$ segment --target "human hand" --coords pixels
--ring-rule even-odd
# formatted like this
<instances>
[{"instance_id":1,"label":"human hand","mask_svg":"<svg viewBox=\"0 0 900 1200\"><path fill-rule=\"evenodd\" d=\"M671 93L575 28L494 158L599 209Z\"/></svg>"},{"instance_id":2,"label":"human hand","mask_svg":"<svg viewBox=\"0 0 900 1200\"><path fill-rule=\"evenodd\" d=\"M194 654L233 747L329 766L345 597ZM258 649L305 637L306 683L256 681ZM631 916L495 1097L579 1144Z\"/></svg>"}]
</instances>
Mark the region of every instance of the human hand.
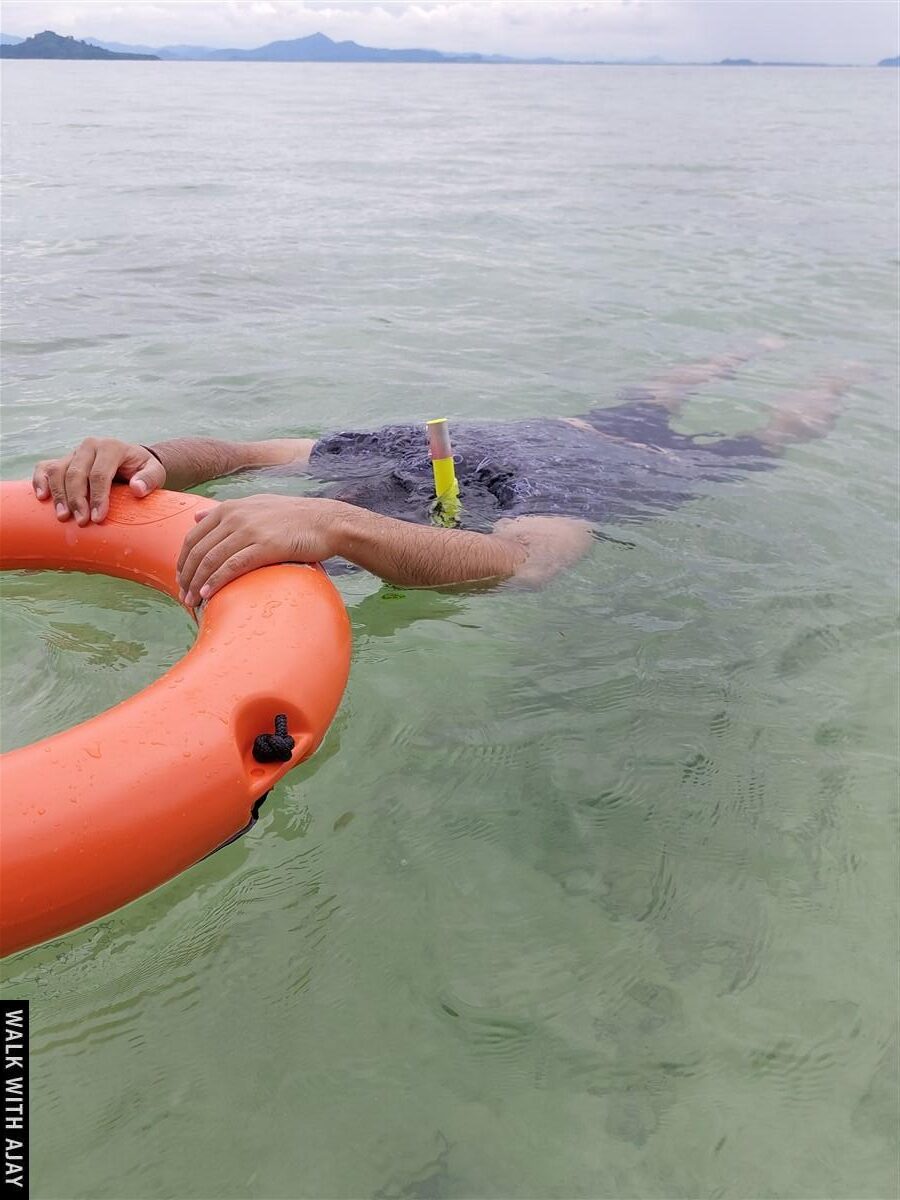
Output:
<instances>
[{"instance_id":1,"label":"human hand","mask_svg":"<svg viewBox=\"0 0 900 1200\"><path fill-rule=\"evenodd\" d=\"M353 507L335 500L257 495L242 499L223 502L211 510L198 509L195 514L196 526L186 537L176 566L181 600L189 607L194 607L237 577L262 566L288 562L316 562L337 555L343 529Z\"/></svg>"},{"instance_id":2,"label":"human hand","mask_svg":"<svg viewBox=\"0 0 900 1200\"><path fill-rule=\"evenodd\" d=\"M128 482L133 494L140 499L163 486L166 480L166 471L161 462L142 446L108 438L87 438L70 454L58 459L41 461L34 469L32 484L37 498L42 501L53 500L57 517L62 522L73 516L77 524L83 526L104 520L108 512L110 486L114 480Z\"/></svg>"}]
</instances>

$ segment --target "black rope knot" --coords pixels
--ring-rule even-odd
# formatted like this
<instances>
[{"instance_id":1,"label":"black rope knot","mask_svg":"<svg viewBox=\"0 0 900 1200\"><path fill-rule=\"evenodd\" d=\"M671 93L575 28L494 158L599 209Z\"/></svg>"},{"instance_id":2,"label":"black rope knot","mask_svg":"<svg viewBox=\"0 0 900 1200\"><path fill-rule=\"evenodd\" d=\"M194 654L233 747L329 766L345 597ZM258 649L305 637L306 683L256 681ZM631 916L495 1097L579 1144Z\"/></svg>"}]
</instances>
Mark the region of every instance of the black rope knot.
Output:
<instances>
[{"instance_id":1,"label":"black rope knot","mask_svg":"<svg viewBox=\"0 0 900 1200\"><path fill-rule=\"evenodd\" d=\"M286 762L290 760L295 744L295 740L288 732L287 716L279 713L274 720L275 733L261 733L255 738L253 748L253 755L256 761L265 763L276 762Z\"/></svg>"}]
</instances>

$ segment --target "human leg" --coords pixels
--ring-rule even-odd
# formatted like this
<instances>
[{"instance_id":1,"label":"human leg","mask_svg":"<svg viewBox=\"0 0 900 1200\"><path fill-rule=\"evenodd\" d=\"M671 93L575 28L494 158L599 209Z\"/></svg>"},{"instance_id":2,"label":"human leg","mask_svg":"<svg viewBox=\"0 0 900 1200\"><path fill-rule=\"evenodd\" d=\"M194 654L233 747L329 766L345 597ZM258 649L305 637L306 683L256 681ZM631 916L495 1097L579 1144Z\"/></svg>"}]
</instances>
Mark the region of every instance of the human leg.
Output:
<instances>
[{"instance_id":1,"label":"human leg","mask_svg":"<svg viewBox=\"0 0 900 1200\"><path fill-rule=\"evenodd\" d=\"M822 375L809 386L787 394L779 400L765 425L751 434L770 450L777 450L787 445L812 440L826 436L832 429L841 407L840 398L855 384L862 381L868 374L867 369L860 364L847 364L842 370Z\"/></svg>"},{"instance_id":2,"label":"human leg","mask_svg":"<svg viewBox=\"0 0 900 1200\"><path fill-rule=\"evenodd\" d=\"M674 367L650 379L640 391L641 402L657 405L672 414L677 413L688 398L698 387L716 380L732 377L739 367L762 353L780 349L784 344L783 340L774 336L759 338L746 350L733 351Z\"/></svg>"}]
</instances>

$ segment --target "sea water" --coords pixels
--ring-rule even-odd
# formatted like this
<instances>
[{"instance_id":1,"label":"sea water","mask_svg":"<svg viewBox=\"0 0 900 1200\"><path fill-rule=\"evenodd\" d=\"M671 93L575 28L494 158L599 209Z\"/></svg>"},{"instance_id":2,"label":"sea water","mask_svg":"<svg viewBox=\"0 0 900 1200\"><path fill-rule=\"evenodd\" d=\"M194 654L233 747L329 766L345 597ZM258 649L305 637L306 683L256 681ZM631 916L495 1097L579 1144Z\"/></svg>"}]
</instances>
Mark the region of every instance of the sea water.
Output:
<instances>
[{"instance_id":1,"label":"sea water","mask_svg":"<svg viewBox=\"0 0 900 1200\"><path fill-rule=\"evenodd\" d=\"M17 478L90 433L146 441L192 433L258 439L413 419L576 415L670 367L779 334L786 345L697 393L676 420L679 430L736 432L763 422L779 398L852 361L863 364L832 435L788 450L783 464L615 535L541 593L397 591L360 572L338 579L355 632L352 674L343 707L318 755L274 789L251 833L127 909L5 963L5 991L32 1000L33 1194L43 1197L892 1197L897 1191L896 493L897 477L897 72L873 69L650 69L9 62L3 68L4 478ZM100 577L12 574L3 580L4 747L18 746L87 718L160 676L192 643L192 625L177 606L149 591ZM212 497L304 490L302 479L262 472L205 486ZM141 784L123 779L122 806Z\"/></svg>"}]
</instances>

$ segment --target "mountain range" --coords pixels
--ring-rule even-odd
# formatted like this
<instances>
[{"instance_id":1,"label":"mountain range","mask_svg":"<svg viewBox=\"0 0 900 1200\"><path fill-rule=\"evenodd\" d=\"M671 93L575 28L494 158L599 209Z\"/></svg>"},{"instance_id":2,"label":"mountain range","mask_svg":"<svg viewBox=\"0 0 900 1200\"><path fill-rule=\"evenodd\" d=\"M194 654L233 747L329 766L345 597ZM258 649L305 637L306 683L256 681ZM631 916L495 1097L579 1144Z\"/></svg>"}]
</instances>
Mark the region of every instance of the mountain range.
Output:
<instances>
[{"instance_id":1,"label":"mountain range","mask_svg":"<svg viewBox=\"0 0 900 1200\"><path fill-rule=\"evenodd\" d=\"M710 65L740 67L765 66L820 66L829 64L815 63L758 62L748 59L724 59L717 63L671 64L656 56L638 59L582 60L578 63L547 57L529 59L474 53L454 54L428 49L389 49L364 46L350 40L337 42L321 33L294 39L275 41L253 49L217 48L192 45L170 45L156 47L109 42L94 38L80 41L46 31L26 39L14 35L0 34L0 58L79 59L112 59L186 61L370 63L591 65ZM898 66L900 62L897 58L885 58L878 66Z\"/></svg>"},{"instance_id":2,"label":"mountain range","mask_svg":"<svg viewBox=\"0 0 900 1200\"><path fill-rule=\"evenodd\" d=\"M26 39L13 39L3 36L0 40L0 58L12 59L97 60L158 60L158 56L151 53L139 53L134 51L114 52L94 44L68 37L62 37L49 30Z\"/></svg>"},{"instance_id":3,"label":"mountain range","mask_svg":"<svg viewBox=\"0 0 900 1200\"><path fill-rule=\"evenodd\" d=\"M297 39L277 41L252 49L227 48L223 49L191 45L175 45L156 47L109 42L93 38L77 41L70 37L63 38L51 31L45 31L26 40L12 35L0 35L0 56L11 58L98 58L159 59L173 61L300 62L465 63L513 63L528 62L551 64L562 62L551 58L524 60L498 55L450 54L428 49L387 49L364 46L352 41L336 42L320 32Z\"/></svg>"}]
</instances>

